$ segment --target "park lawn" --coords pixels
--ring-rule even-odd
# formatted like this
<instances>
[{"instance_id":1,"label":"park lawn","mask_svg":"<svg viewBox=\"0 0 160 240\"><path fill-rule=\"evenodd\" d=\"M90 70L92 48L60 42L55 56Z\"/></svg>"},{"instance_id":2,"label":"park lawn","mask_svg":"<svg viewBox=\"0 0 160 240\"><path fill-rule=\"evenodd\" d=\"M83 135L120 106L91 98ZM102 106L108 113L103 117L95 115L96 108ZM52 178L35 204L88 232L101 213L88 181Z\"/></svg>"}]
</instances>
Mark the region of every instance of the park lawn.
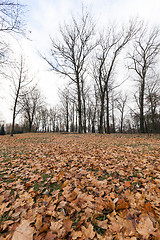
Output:
<instances>
[{"instance_id":1,"label":"park lawn","mask_svg":"<svg viewBox=\"0 0 160 240\"><path fill-rule=\"evenodd\" d=\"M130 239L134 240L139 239L160 239L160 136L110 134L111 135L89 134L38 133L34 134L27 134L15 135L14 137L6 136L0 136L0 239L14 240L67 239Z\"/></svg>"}]
</instances>

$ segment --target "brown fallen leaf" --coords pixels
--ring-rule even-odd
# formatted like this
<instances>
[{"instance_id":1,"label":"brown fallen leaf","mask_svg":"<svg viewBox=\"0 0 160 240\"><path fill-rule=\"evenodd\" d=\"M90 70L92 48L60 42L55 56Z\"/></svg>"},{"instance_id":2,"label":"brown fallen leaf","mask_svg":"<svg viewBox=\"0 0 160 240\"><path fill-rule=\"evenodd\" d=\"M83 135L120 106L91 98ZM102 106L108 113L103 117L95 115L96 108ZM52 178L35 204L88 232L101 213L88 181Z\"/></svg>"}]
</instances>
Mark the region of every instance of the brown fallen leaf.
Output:
<instances>
[{"instance_id":1,"label":"brown fallen leaf","mask_svg":"<svg viewBox=\"0 0 160 240\"><path fill-rule=\"evenodd\" d=\"M41 215L37 217L35 224L36 229L39 230L42 225L42 215Z\"/></svg>"},{"instance_id":2,"label":"brown fallen leaf","mask_svg":"<svg viewBox=\"0 0 160 240\"><path fill-rule=\"evenodd\" d=\"M30 225L31 222L28 220L22 220L22 221L18 227L16 229L13 235L12 240L32 240L33 238L33 229Z\"/></svg>"},{"instance_id":3,"label":"brown fallen leaf","mask_svg":"<svg viewBox=\"0 0 160 240\"><path fill-rule=\"evenodd\" d=\"M50 223L49 222L45 222L43 225L43 226L40 227L39 230L40 233L45 232L47 232L50 226Z\"/></svg>"},{"instance_id":4,"label":"brown fallen leaf","mask_svg":"<svg viewBox=\"0 0 160 240\"><path fill-rule=\"evenodd\" d=\"M115 233L113 234L120 232L120 231L123 226L123 225L118 222L115 217L110 217L111 225L108 225L109 228L111 232Z\"/></svg>"},{"instance_id":5,"label":"brown fallen leaf","mask_svg":"<svg viewBox=\"0 0 160 240\"><path fill-rule=\"evenodd\" d=\"M82 232L80 231L73 231L71 235L72 239L74 240L78 238L81 238L82 236Z\"/></svg>"},{"instance_id":6,"label":"brown fallen leaf","mask_svg":"<svg viewBox=\"0 0 160 240\"><path fill-rule=\"evenodd\" d=\"M83 226L81 228L82 232L85 237L85 239L93 239L95 235L95 232L93 231L93 227L91 223L89 223L88 226L88 228L87 228Z\"/></svg>"},{"instance_id":7,"label":"brown fallen leaf","mask_svg":"<svg viewBox=\"0 0 160 240\"><path fill-rule=\"evenodd\" d=\"M114 211L115 209L115 203L111 200L107 200L109 201L106 201L105 205L105 209L109 211Z\"/></svg>"},{"instance_id":8,"label":"brown fallen leaf","mask_svg":"<svg viewBox=\"0 0 160 240\"><path fill-rule=\"evenodd\" d=\"M104 229L108 229L108 218L107 220L101 221L99 221L97 225L99 225L97 226Z\"/></svg>"},{"instance_id":9,"label":"brown fallen leaf","mask_svg":"<svg viewBox=\"0 0 160 240\"><path fill-rule=\"evenodd\" d=\"M7 229L9 225L13 224L15 222L12 220L7 220L9 221L5 221L4 224L2 224L1 228L3 231Z\"/></svg>"},{"instance_id":10,"label":"brown fallen leaf","mask_svg":"<svg viewBox=\"0 0 160 240\"><path fill-rule=\"evenodd\" d=\"M129 207L128 203L123 199L118 199L117 203L116 204L116 211L126 209Z\"/></svg>"},{"instance_id":11,"label":"brown fallen leaf","mask_svg":"<svg viewBox=\"0 0 160 240\"><path fill-rule=\"evenodd\" d=\"M124 186L127 188L131 187L131 185L130 181L125 181Z\"/></svg>"},{"instance_id":12,"label":"brown fallen leaf","mask_svg":"<svg viewBox=\"0 0 160 240\"><path fill-rule=\"evenodd\" d=\"M72 227L72 221L68 220L70 219L65 219L67 220L64 220L63 225L67 233L72 231L71 225Z\"/></svg>"},{"instance_id":13,"label":"brown fallen leaf","mask_svg":"<svg viewBox=\"0 0 160 240\"><path fill-rule=\"evenodd\" d=\"M56 222L52 221L51 223L50 230L54 232L58 232L58 231L62 226L62 222L58 221Z\"/></svg>"},{"instance_id":14,"label":"brown fallen leaf","mask_svg":"<svg viewBox=\"0 0 160 240\"><path fill-rule=\"evenodd\" d=\"M144 239L147 239L153 231L157 229L154 229L153 224L148 215L149 214L142 214L141 213L139 222L136 226L136 228L138 232L141 236L143 236Z\"/></svg>"},{"instance_id":15,"label":"brown fallen leaf","mask_svg":"<svg viewBox=\"0 0 160 240\"><path fill-rule=\"evenodd\" d=\"M52 240L56 239L57 235L49 231L49 233L48 231L46 237L45 235L45 240Z\"/></svg>"}]
</instances>

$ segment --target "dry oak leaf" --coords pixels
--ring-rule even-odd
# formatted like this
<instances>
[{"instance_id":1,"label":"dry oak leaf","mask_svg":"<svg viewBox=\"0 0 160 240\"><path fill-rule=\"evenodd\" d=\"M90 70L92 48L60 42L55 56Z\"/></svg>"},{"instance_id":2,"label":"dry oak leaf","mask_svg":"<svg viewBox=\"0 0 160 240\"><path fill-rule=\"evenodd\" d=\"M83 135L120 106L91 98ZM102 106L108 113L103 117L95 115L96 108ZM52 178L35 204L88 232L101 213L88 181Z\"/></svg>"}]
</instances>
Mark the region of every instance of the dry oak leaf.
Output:
<instances>
[{"instance_id":1,"label":"dry oak leaf","mask_svg":"<svg viewBox=\"0 0 160 240\"><path fill-rule=\"evenodd\" d=\"M37 217L35 224L36 229L39 230L42 225L42 215L41 215Z\"/></svg>"},{"instance_id":2,"label":"dry oak leaf","mask_svg":"<svg viewBox=\"0 0 160 240\"><path fill-rule=\"evenodd\" d=\"M148 238L150 234L156 230L153 226L153 224L148 215L149 214L141 214L140 217L139 224L136 225L136 229L140 235L142 235L144 238Z\"/></svg>"},{"instance_id":3,"label":"dry oak leaf","mask_svg":"<svg viewBox=\"0 0 160 240\"><path fill-rule=\"evenodd\" d=\"M57 222L52 221L51 223L50 230L54 232L58 232L58 231L62 226L62 222L59 221Z\"/></svg>"},{"instance_id":4,"label":"dry oak leaf","mask_svg":"<svg viewBox=\"0 0 160 240\"><path fill-rule=\"evenodd\" d=\"M63 225L67 233L72 231L71 225L72 227L72 221L68 220L70 219L65 219L67 220L64 220Z\"/></svg>"},{"instance_id":5,"label":"dry oak leaf","mask_svg":"<svg viewBox=\"0 0 160 240\"><path fill-rule=\"evenodd\" d=\"M107 201L106 201L104 206L105 206L106 211L107 210L114 211L115 209L115 203L111 200Z\"/></svg>"},{"instance_id":6,"label":"dry oak leaf","mask_svg":"<svg viewBox=\"0 0 160 240\"><path fill-rule=\"evenodd\" d=\"M160 230L158 229L157 231L150 233L152 234L154 238L152 239L156 240L159 240L160 238Z\"/></svg>"},{"instance_id":7,"label":"dry oak leaf","mask_svg":"<svg viewBox=\"0 0 160 240\"><path fill-rule=\"evenodd\" d=\"M101 221L99 221L97 225L98 225L98 227L105 229L109 228L108 227L108 218L107 220Z\"/></svg>"},{"instance_id":8,"label":"dry oak leaf","mask_svg":"<svg viewBox=\"0 0 160 240\"><path fill-rule=\"evenodd\" d=\"M131 220L124 220L122 224L123 224L123 231L124 237L130 236L131 237L136 235L136 230L133 225ZM119 219L120 221L120 218Z\"/></svg>"},{"instance_id":9,"label":"dry oak leaf","mask_svg":"<svg viewBox=\"0 0 160 240\"><path fill-rule=\"evenodd\" d=\"M73 231L71 235L72 239L74 240L78 238L82 237L82 232L80 231Z\"/></svg>"},{"instance_id":10,"label":"dry oak leaf","mask_svg":"<svg viewBox=\"0 0 160 240\"><path fill-rule=\"evenodd\" d=\"M131 187L131 185L130 181L125 181L124 186L127 188Z\"/></svg>"},{"instance_id":11,"label":"dry oak leaf","mask_svg":"<svg viewBox=\"0 0 160 240\"><path fill-rule=\"evenodd\" d=\"M83 234L86 240L87 239L93 239L95 235L95 232L93 231L93 227L91 223L89 223L88 226L88 228L85 228L83 225L81 228Z\"/></svg>"},{"instance_id":12,"label":"dry oak leaf","mask_svg":"<svg viewBox=\"0 0 160 240\"><path fill-rule=\"evenodd\" d=\"M67 201L71 202L76 199L77 195L78 194L74 191L68 196Z\"/></svg>"},{"instance_id":13,"label":"dry oak leaf","mask_svg":"<svg viewBox=\"0 0 160 240\"><path fill-rule=\"evenodd\" d=\"M45 236L45 240L52 240L57 239L57 237L56 239L57 235L53 233L51 231L46 233L48 234Z\"/></svg>"},{"instance_id":14,"label":"dry oak leaf","mask_svg":"<svg viewBox=\"0 0 160 240\"><path fill-rule=\"evenodd\" d=\"M16 229L13 235L12 240L32 240L33 238L33 229L30 225L31 222L28 220L22 220L22 221L18 227Z\"/></svg>"},{"instance_id":15,"label":"dry oak leaf","mask_svg":"<svg viewBox=\"0 0 160 240\"><path fill-rule=\"evenodd\" d=\"M116 233L120 232L121 228L122 230L123 225L118 222L115 217L110 216L109 219L111 221L111 225L108 225L109 228L111 232Z\"/></svg>"},{"instance_id":16,"label":"dry oak leaf","mask_svg":"<svg viewBox=\"0 0 160 240\"><path fill-rule=\"evenodd\" d=\"M129 206L127 202L123 199L119 199L116 204L116 212L118 210L127 209Z\"/></svg>"},{"instance_id":17,"label":"dry oak leaf","mask_svg":"<svg viewBox=\"0 0 160 240\"><path fill-rule=\"evenodd\" d=\"M43 224L44 225L40 227L39 231L40 233L47 232L50 226L49 222L46 222Z\"/></svg>"},{"instance_id":18,"label":"dry oak leaf","mask_svg":"<svg viewBox=\"0 0 160 240\"><path fill-rule=\"evenodd\" d=\"M121 227L117 222L113 222L112 225L109 226L109 229L114 233L116 233L120 231Z\"/></svg>"},{"instance_id":19,"label":"dry oak leaf","mask_svg":"<svg viewBox=\"0 0 160 240\"><path fill-rule=\"evenodd\" d=\"M147 202L144 207L144 210L149 213L149 212L153 214L155 217L156 215L155 211L149 202Z\"/></svg>"}]
</instances>

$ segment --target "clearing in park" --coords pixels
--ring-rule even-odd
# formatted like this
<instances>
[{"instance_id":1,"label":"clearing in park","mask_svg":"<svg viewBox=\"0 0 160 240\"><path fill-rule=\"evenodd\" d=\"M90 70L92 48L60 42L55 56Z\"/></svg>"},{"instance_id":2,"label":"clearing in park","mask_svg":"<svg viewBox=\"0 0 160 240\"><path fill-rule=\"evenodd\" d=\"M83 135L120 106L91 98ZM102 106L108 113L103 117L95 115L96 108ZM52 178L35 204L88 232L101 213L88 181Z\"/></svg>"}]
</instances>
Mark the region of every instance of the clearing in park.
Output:
<instances>
[{"instance_id":1,"label":"clearing in park","mask_svg":"<svg viewBox=\"0 0 160 240\"><path fill-rule=\"evenodd\" d=\"M113 134L109 135L89 134L41 134L29 134L15 135L14 137L6 136L0 136L0 240L4 239L11 240L39 240L44 239L48 240L57 239L106 239L110 240L115 239L129 239L133 240L144 239L160 240L160 136L134 135L123 135Z\"/></svg>"}]
</instances>

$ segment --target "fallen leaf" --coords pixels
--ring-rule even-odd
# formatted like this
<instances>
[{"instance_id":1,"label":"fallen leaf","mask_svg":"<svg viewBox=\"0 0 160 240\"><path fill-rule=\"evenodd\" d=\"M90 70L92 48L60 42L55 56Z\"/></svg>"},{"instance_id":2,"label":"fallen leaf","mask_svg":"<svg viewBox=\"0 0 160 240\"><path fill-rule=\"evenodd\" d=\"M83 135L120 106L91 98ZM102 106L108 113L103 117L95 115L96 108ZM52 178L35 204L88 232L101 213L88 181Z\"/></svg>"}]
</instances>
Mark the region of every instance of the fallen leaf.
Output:
<instances>
[{"instance_id":1,"label":"fallen leaf","mask_svg":"<svg viewBox=\"0 0 160 240\"><path fill-rule=\"evenodd\" d=\"M103 220L105 221L99 221L97 225L101 228L106 229L108 228L108 220Z\"/></svg>"},{"instance_id":2,"label":"fallen leaf","mask_svg":"<svg viewBox=\"0 0 160 240\"><path fill-rule=\"evenodd\" d=\"M129 207L128 203L123 199L118 199L117 203L116 204L116 211L126 209Z\"/></svg>"},{"instance_id":3,"label":"fallen leaf","mask_svg":"<svg viewBox=\"0 0 160 240\"><path fill-rule=\"evenodd\" d=\"M131 187L131 185L130 181L125 181L124 186L127 188Z\"/></svg>"},{"instance_id":4,"label":"fallen leaf","mask_svg":"<svg viewBox=\"0 0 160 240\"><path fill-rule=\"evenodd\" d=\"M47 235L45 236L45 240L52 240L56 239L57 235L51 232L47 232Z\"/></svg>"},{"instance_id":5,"label":"fallen leaf","mask_svg":"<svg viewBox=\"0 0 160 240\"><path fill-rule=\"evenodd\" d=\"M91 223L89 223L88 226L88 228L87 228L83 226L81 228L82 232L85 237L85 239L93 239L95 235L95 232L93 231L93 227Z\"/></svg>"},{"instance_id":6,"label":"fallen leaf","mask_svg":"<svg viewBox=\"0 0 160 240\"><path fill-rule=\"evenodd\" d=\"M67 233L71 231L72 231L71 225L72 227L72 221L71 221L67 219L65 221L64 219L63 225Z\"/></svg>"},{"instance_id":7,"label":"fallen leaf","mask_svg":"<svg viewBox=\"0 0 160 240\"><path fill-rule=\"evenodd\" d=\"M58 231L62 226L62 222L57 221L57 222L52 221L51 223L50 230L54 232L58 232Z\"/></svg>"},{"instance_id":8,"label":"fallen leaf","mask_svg":"<svg viewBox=\"0 0 160 240\"><path fill-rule=\"evenodd\" d=\"M38 216L36 219L35 226L38 231L42 225L42 215Z\"/></svg>"},{"instance_id":9,"label":"fallen leaf","mask_svg":"<svg viewBox=\"0 0 160 240\"><path fill-rule=\"evenodd\" d=\"M155 228L154 230L153 224L148 215L146 214L142 214L140 215L139 224L136 225L136 228L138 232L142 237L143 235L143 238L147 239L150 235L150 234L156 230Z\"/></svg>"},{"instance_id":10,"label":"fallen leaf","mask_svg":"<svg viewBox=\"0 0 160 240\"><path fill-rule=\"evenodd\" d=\"M72 239L74 240L78 238L81 238L82 236L82 232L80 231L73 231L71 235Z\"/></svg>"},{"instance_id":11,"label":"fallen leaf","mask_svg":"<svg viewBox=\"0 0 160 240\"><path fill-rule=\"evenodd\" d=\"M22 220L22 221L18 227L16 229L13 235L12 240L32 240L33 238L33 229L30 225L31 222L28 220Z\"/></svg>"}]
</instances>

